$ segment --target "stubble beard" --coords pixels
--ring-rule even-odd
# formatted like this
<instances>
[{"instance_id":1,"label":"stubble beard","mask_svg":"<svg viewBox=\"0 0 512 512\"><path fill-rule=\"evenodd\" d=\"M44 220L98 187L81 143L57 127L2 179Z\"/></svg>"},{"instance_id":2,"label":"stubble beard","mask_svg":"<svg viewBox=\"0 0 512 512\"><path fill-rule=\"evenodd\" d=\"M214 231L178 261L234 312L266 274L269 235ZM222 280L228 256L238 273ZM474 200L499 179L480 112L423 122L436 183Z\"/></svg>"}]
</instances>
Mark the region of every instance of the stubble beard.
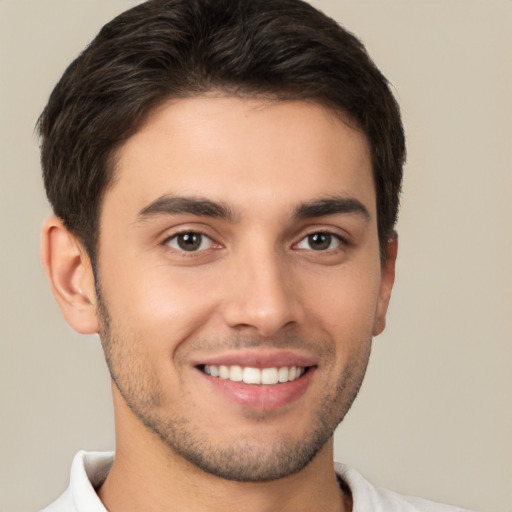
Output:
<instances>
[{"instance_id":1,"label":"stubble beard","mask_svg":"<svg viewBox=\"0 0 512 512\"><path fill-rule=\"evenodd\" d=\"M141 362L136 353L134 340L129 341L112 324L108 309L99 292L98 303L99 332L107 364L113 381L128 406L139 420L153 433L157 435L170 450L206 473L228 480L244 482L266 482L286 477L304 469L313 459L332 436L336 428L346 415L358 393L366 371L372 340L367 341L367 352L356 362L346 367L336 384L319 400L315 411L308 411L312 419L310 428L297 438L284 434L276 436L271 442L257 438L233 439L222 445L214 444L207 433L184 417L173 416L171 411L164 408L164 395L161 384L148 363ZM253 421L266 422L263 414Z\"/></svg>"}]
</instances>

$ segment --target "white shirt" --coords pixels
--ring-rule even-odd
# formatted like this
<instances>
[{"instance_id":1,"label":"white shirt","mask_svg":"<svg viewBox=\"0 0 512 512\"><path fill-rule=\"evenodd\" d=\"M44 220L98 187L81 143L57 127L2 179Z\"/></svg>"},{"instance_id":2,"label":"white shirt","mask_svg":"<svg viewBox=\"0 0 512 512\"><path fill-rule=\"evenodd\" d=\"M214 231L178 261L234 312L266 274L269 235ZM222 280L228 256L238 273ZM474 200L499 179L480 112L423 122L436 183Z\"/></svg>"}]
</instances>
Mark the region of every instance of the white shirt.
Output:
<instances>
[{"instance_id":1,"label":"white shirt","mask_svg":"<svg viewBox=\"0 0 512 512\"><path fill-rule=\"evenodd\" d=\"M70 483L68 489L53 503L40 512L108 512L97 495L95 489L101 485L111 468L114 456L114 452L90 452L80 451L74 458L71 469ZM354 469L343 464L335 463L336 474L346 483L352 492L353 504L353 512L470 512L465 509L449 506L410 496L404 496L388 490L375 488Z\"/></svg>"}]
</instances>

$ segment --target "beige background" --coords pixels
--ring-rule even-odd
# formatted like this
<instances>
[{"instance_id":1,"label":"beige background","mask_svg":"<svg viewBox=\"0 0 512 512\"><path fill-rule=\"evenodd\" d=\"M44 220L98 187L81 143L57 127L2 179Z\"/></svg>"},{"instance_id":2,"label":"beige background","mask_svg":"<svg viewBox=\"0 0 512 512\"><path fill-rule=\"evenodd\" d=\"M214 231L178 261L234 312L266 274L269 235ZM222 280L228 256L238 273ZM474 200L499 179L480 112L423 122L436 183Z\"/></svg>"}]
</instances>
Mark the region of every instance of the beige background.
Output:
<instances>
[{"instance_id":1,"label":"beige background","mask_svg":"<svg viewBox=\"0 0 512 512\"><path fill-rule=\"evenodd\" d=\"M354 407L336 434L336 458L355 466L377 485L489 512L512 512L512 337L509 330L512 307L512 125L512 0L319 0L315 3L363 38L375 60L396 87L408 135L409 154L399 228L401 245L397 282L386 332L376 340L367 380ZM0 392L0 512L33 511L53 500L66 486L72 456L78 449L112 449L113 427L108 377L96 337L81 338L65 325L51 296L38 259L39 229L48 212L39 174L38 149L33 127L51 89L67 65L110 17L137 2L125 0L0 0L0 226L1 232L0 271Z\"/></svg>"}]
</instances>

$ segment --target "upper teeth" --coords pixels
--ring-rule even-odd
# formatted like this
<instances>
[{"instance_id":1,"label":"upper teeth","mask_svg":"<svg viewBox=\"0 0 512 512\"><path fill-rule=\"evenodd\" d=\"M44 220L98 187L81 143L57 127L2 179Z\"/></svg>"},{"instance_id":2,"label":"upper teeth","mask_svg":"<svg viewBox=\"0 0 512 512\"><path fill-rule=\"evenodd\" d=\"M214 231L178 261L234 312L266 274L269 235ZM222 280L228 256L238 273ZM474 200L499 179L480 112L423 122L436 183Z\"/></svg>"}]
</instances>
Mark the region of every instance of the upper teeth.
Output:
<instances>
[{"instance_id":1,"label":"upper teeth","mask_svg":"<svg viewBox=\"0 0 512 512\"><path fill-rule=\"evenodd\" d=\"M289 382L298 379L305 372L305 368L296 366L288 367L273 367L265 368L243 367L236 365L229 366L223 365L204 365L204 372L212 376L230 380L236 382L243 382L247 384L263 384L268 385Z\"/></svg>"}]
</instances>

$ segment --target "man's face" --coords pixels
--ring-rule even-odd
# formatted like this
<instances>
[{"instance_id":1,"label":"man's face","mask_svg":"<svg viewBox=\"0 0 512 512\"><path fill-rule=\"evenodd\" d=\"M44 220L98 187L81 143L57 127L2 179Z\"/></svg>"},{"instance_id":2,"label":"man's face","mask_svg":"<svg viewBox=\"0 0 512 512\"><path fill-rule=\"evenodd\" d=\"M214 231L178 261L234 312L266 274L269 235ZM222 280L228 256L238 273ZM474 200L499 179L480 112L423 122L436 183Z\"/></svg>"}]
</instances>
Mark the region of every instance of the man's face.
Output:
<instances>
[{"instance_id":1,"label":"man's face","mask_svg":"<svg viewBox=\"0 0 512 512\"><path fill-rule=\"evenodd\" d=\"M117 428L130 430L130 422L146 424L148 435L158 434L170 450L208 472L229 479L255 481L282 477L302 469L325 445L355 398L367 365L372 335L381 332L392 282L393 260L381 267L376 218L376 202L369 150L365 137L321 106L305 103L198 97L170 102L158 109L118 153L116 181L106 194L101 215L101 231L98 257L101 335L110 369L123 406L133 418Z\"/></svg>"}]
</instances>

